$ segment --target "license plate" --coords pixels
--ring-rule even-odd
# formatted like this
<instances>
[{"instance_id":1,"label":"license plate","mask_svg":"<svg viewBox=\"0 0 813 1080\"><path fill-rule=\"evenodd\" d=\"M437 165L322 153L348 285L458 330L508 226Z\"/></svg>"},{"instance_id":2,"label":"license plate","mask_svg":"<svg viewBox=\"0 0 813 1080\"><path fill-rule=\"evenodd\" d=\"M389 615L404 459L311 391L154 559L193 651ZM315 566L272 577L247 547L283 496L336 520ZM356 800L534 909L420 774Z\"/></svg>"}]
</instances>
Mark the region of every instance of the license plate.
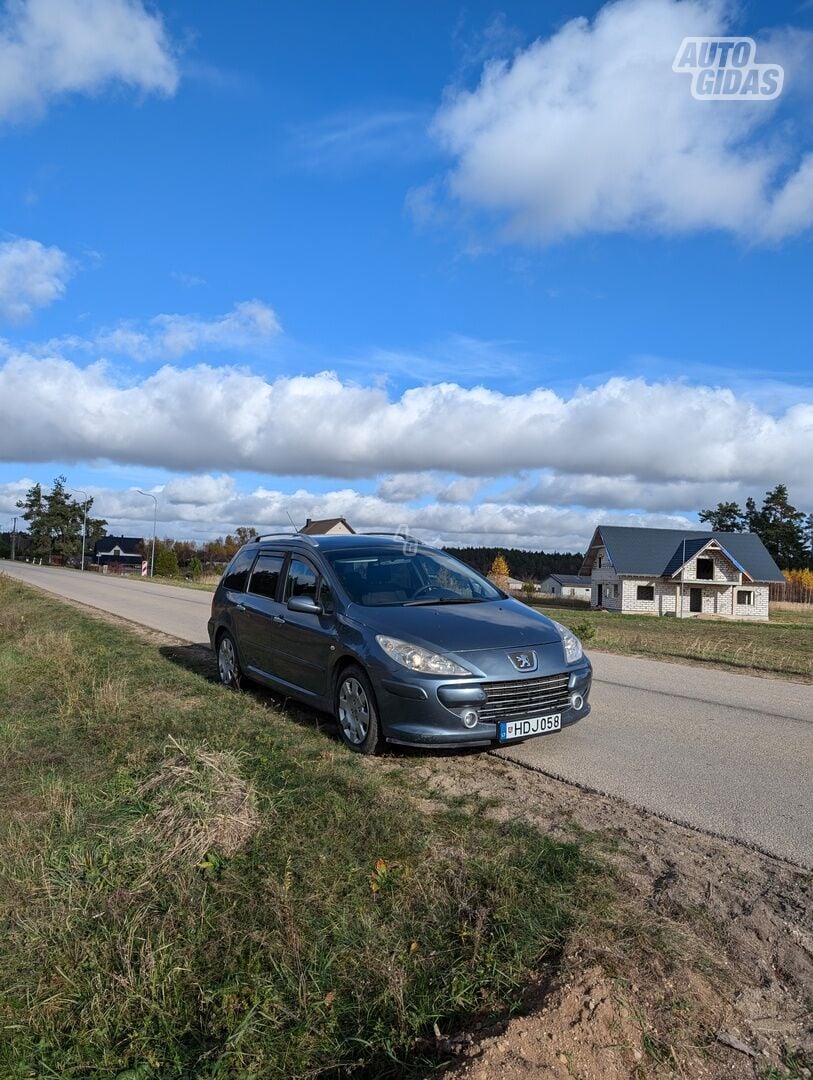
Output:
<instances>
[{"instance_id":1,"label":"license plate","mask_svg":"<svg viewBox=\"0 0 813 1080\"><path fill-rule=\"evenodd\" d=\"M523 738L555 731L561 729L561 713L511 721L499 722L499 737L501 741L519 738Z\"/></svg>"}]
</instances>

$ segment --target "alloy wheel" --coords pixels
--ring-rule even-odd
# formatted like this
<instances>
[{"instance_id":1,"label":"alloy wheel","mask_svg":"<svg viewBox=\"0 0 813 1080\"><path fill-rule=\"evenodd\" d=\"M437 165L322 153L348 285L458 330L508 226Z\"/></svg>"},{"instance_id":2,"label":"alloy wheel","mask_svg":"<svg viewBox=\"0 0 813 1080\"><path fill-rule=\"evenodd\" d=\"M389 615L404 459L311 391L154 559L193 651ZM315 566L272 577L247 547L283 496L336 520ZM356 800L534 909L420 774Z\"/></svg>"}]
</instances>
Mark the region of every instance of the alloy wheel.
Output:
<instances>
[{"instance_id":1,"label":"alloy wheel","mask_svg":"<svg viewBox=\"0 0 813 1080\"><path fill-rule=\"evenodd\" d=\"M237 666L236 654L233 642L229 636L225 635L221 640L218 650L218 669L221 682L225 685L232 686L236 684Z\"/></svg>"},{"instance_id":2,"label":"alloy wheel","mask_svg":"<svg viewBox=\"0 0 813 1080\"><path fill-rule=\"evenodd\" d=\"M338 703L339 722L348 741L355 745L360 745L366 738L370 723L370 705L366 691L360 681L356 678L351 676L342 683L339 694Z\"/></svg>"}]
</instances>

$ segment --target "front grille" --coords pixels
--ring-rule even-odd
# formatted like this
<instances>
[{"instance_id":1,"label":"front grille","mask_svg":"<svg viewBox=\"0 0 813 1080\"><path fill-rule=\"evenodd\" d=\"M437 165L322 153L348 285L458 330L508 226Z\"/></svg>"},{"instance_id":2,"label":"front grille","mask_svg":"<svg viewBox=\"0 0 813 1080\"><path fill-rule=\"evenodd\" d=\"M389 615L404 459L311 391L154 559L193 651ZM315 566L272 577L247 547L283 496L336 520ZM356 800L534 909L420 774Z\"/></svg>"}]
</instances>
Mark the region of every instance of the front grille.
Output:
<instances>
[{"instance_id":1,"label":"front grille","mask_svg":"<svg viewBox=\"0 0 813 1080\"><path fill-rule=\"evenodd\" d=\"M482 722L496 722L503 719L525 718L563 711L569 706L569 675L566 673L538 678L481 684L487 698L486 702L477 708Z\"/></svg>"}]
</instances>

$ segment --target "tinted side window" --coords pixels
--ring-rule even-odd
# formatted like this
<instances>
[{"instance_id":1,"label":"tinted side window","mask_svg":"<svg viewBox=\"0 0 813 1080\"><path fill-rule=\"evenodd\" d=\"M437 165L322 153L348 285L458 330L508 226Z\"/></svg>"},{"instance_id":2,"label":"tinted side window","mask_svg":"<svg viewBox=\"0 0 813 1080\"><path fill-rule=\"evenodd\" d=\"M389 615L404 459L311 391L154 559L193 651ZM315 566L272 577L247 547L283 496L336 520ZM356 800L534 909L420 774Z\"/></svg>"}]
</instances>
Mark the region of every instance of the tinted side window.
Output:
<instances>
[{"instance_id":1,"label":"tinted side window","mask_svg":"<svg viewBox=\"0 0 813 1080\"><path fill-rule=\"evenodd\" d=\"M245 591L247 576L255 555L255 551L249 550L241 550L234 558L224 574L223 581L224 587L230 590L241 592Z\"/></svg>"},{"instance_id":2,"label":"tinted side window","mask_svg":"<svg viewBox=\"0 0 813 1080\"><path fill-rule=\"evenodd\" d=\"M260 555L251 576L248 592L275 600L280 575L283 563L283 555Z\"/></svg>"},{"instance_id":3,"label":"tinted side window","mask_svg":"<svg viewBox=\"0 0 813 1080\"><path fill-rule=\"evenodd\" d=\"M284 598L285 602L293 596L305 596L316 600L317 578L316 572L310 564L300 559L294 558L290 561L286 582Z\"/></svg>"}]
</instances>

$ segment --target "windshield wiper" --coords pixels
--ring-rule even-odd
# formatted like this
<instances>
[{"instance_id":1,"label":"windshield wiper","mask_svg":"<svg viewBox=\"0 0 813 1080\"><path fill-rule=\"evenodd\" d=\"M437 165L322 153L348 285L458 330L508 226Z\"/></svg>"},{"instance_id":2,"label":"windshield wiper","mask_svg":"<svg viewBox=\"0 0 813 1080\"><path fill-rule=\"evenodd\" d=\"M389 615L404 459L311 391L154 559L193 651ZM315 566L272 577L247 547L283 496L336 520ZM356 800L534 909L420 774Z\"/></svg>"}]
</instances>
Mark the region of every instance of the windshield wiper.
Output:
<instances>
[{"instance_id":1,"label":"windshield wiper","mask_svg":"<svg viewBox=\"0 0 813 1080\"><path fill-rule=\"evenodd\" d=\"M404 602L402 606L421 606L451 604L459 604L480 603L485 601L481 599L473 597L444 597L440 598L430 598L408 601Z\"/></svg>"}]
</instances>

